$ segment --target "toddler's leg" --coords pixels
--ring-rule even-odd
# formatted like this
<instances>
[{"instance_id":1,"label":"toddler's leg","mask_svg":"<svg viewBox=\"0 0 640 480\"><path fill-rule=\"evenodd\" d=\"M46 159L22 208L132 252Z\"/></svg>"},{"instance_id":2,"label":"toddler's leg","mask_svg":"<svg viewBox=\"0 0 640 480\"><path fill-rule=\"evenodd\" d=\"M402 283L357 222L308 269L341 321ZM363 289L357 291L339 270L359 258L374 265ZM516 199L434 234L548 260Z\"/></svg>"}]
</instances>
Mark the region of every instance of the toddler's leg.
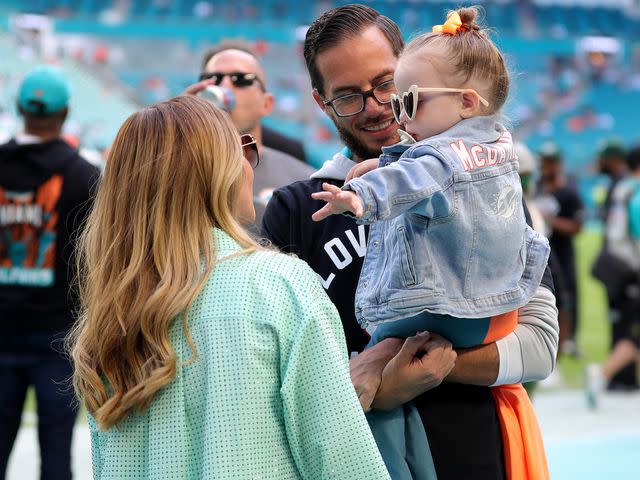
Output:
<instances>
[{"instance_id":1,"label":"toddler's leg","mask_svg":"<svg viewBox=\"0 0 640 480\"><path fill-rule=\"evenodd\" d=\"M437 477L435 467L429 445L428 439L419 413L413 402L409 402L403 406L405 419L406 463L410 469L413 480L435 480Z\"/></svg>"},{"instance_id":2,"label":"toddler's leg","mask_svg":"<svg viewBox=\"0 0 640 480\"><path fill-rule=\"evenodd\" d=\"M413 477L406 460L405 427L405 418L403 406L390 411L374 410L370 411L366 415L370 427L379 449L390 475L393 480L411 480L415 477Z\"/></svg>"}]
</instances>

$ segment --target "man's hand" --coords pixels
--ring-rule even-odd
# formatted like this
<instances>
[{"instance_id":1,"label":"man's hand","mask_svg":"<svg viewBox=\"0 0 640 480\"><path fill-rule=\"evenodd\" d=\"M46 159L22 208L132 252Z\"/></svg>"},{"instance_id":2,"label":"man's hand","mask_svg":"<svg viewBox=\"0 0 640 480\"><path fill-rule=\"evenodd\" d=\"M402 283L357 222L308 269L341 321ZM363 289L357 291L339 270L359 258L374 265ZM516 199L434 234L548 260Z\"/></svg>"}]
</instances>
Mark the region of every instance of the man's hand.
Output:
<instances>
[{"instance_id":1,"label":"man's hand","mask_svg":"<svg viewBox=\"0 0 640 480\"><path fill-rule=\"evenodd\" d=\"M378 168L379 162L379 158L374 158L366 160L360 162L350 169L346 176L345 183L346 183L353 179L361 176L370 171L374 170Z\"/></svg>"},{"instance_id":2,"label":"man's hand","mask_svg":"<svg viewBox=\"0 0 640 480\"><path fill-rule=\"evenodd\" d=\"M381 383L372 406L384 410L390 410L411 400L421 394L438 386L454 367L457 356L450 343L439 335L427 332L421 332L415 336L407 338L399 352L387 365L383 370Z\"/></svg>"},{"instance_id":3,"label":"man's hand","mask_svg":"<svg viewBox=\"0 0 640 480\"><path fill-rule=\"evenodd\" d=\"M182 95L196 95L210 85L215 85L215 79L206 79L194 84L188 86L182 93Z\"/></svg>"},{"instance_id":4,"label":"man's hand","mask_svg":"<svg viewBox=\"0 0 640 480\"><path fill-rule=\"evenodd\" d=\"M342 190L338 187L329 183L323 183L322 187L324 191L312 193L312 199L327 201L326 205L312 215L312 219L317 222L322 220L333 214L339 214L348 211L352 212L358 218L362 217L364 213L364 207L362 201L354 192Z\"/></svg>"},{"instance_id":5,"label":"man's hand","mask_svg":"<svg viewBox=\"0 0 640 480\"><path fill-rule=\"evenodd\" d=\"M350 370L351 380L354 386L362 407L364 411L369 411L374 398L381 382L383 369L386 365L400 350L404 340L396 338L388 338L366 350L350 360Z\"/></svg>"}]
</instances>

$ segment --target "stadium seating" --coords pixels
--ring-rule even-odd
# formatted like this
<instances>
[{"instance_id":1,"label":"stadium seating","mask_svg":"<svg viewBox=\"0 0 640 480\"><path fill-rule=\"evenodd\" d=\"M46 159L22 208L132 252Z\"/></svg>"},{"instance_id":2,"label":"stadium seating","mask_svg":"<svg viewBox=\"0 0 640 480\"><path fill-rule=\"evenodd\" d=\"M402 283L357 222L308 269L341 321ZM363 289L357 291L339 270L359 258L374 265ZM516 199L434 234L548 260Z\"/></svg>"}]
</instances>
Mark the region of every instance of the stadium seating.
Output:
<instances>
[{"instance_id":1,"label":"stadium seating","mask_svg":"<svg viewBox=\"0 0 640 480\"><path fill-rule=\"evenodd\" d=\"M325 0L311 3L280 0L239 0L232 2L220 0L140 0L125 2L90 0L4 0L0 14L20 11L52 14L56 17L56 32L89 35L93 40L121 53L122 61L107 63L120 80L134 91L140 104L150 103L179 93L197 78L202 54L207 47L225 38L246 38L260 43L270 89L277 98L275 113L265 123L306 141L312 163L318 164L340 144L335 130L313 104L301 54L298 27L309 23L324 10L348 2ZM513 2L502 0L484 0L482 4L487 21L492 27L496 41L506 54L512 76L511 96L504 111L517 136L536 149L545 141L552 140L565 146L569 167L579 168L591 159L599 141L614 136L628 144L638 139L633 121L628 121L629 101L640 107L640 94L626 86L573 78L585 72L552 72L550 58L572 57L575 52L575 40L585 35L616 35L630 44L639 39L640 23L617 8L612 1L590 2L579 8L575 1ZM442 20L447 10L456 7L460 2L437 0L364 0L371 6L394 19L408 38ZM93 126L86 131L102 130L105 139L114 133L124 113L135 107L123 100L122 109L113 101L98 116L94 109L88 109L95 116L80 121ZM82 77L82 68L67 62L74 75L88 85L87 104L103 95L118 95L113 92L104 93L99 81ZM19 62L9 54L6 72ZM105 13L120 8L115 20ZM0 93L0 100L7 105L6 94ZM112 109L113 121L107 119ZM629 52L622 60L629 61Z\"/></svg>"}]
</instances>

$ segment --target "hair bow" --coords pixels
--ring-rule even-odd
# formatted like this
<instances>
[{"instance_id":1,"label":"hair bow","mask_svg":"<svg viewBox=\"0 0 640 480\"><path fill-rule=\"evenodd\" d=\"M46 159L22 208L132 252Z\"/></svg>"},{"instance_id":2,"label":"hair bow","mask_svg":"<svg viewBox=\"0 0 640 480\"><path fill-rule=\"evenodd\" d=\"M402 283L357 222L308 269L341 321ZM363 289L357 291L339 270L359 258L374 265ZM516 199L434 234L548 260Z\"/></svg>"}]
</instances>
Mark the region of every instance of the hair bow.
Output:
<instances>
[{"instance_id":1,"label":"hair bow","mask_svg":"<svg viewBox=\"0 0 640 480\"><path fill-rule=\"evenodd\" d=\"M433 32L440 32L455 35L462 26L462 22L460 17L457 12L451 12L447 17L447 19L443 25L435 25L431 28Z\"/></svg>"}]
</instances>

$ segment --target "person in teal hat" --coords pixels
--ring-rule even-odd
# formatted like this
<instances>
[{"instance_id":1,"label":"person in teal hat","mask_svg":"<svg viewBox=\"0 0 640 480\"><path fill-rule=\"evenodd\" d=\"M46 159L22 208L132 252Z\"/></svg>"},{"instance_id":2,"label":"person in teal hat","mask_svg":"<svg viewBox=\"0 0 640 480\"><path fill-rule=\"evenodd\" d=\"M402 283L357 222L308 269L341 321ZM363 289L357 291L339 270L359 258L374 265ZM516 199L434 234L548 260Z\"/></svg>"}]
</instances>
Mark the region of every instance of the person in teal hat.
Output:
<instances>
[{"instance_id":1,"label":"person in teal hat","mask_svg":"<svg viewBox=\"0 0 640 480\"><path fill-rule=\"evenodd\" d=\"M71 364L61 352L61 342L72 324L77 302L70 285L73 277L73 245L91 201L91 187L96 181L99 171L87 162L60 137L67 117L70 94L69 84L61 69L51 66L38 66L26 74L19 88L16 105L24 121L23 131L0 147L0 318L3 324L0 339L0 478L4 478L9 457L20 426L23 406L28 388L33 387L36 395L42 479L71 479L71 442L76 410L73 392L63 384L72 374Z\"/></svg>"},{"instance_id":2,"label":"person in teal hat","mask_svg":"<svg viewBox=\"0 0 640 480\"><path fill-rule=\"evenodd\" d=\"M58 114L67 113L70 96L70 88L67 80L64 74L59 68L49 65L42 65L35 68L25 76L19 90L18 103L18 107L21 114L33 115L38 117L51 116Z\"/></svg>"}]
</instances>

